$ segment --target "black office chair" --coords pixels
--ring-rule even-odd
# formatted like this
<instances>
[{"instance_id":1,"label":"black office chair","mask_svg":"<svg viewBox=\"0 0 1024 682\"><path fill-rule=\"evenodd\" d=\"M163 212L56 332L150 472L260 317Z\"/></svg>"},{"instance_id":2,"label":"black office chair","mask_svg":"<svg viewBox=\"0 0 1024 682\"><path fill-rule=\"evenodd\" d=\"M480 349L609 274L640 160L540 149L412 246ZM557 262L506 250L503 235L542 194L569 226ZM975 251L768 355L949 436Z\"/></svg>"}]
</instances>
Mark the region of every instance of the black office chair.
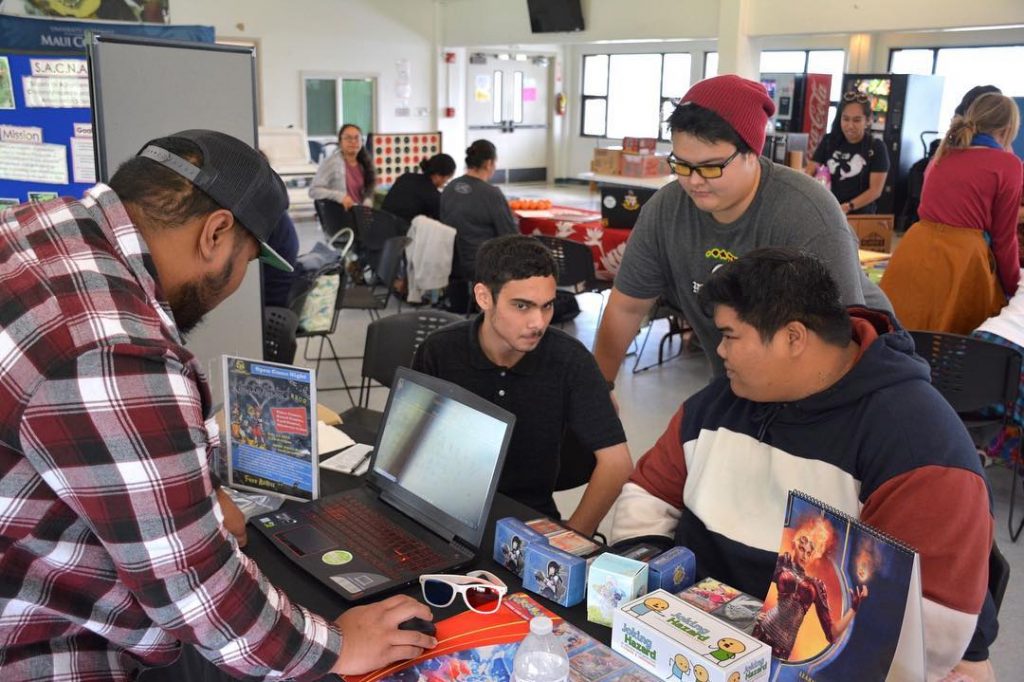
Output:
<instances>
[{"instance_id":1,"label":"black office chair","mask_svg":"<svg viewBox=\"0 0 1024 682\"><path fill-rule=\"evenodd\" d=\"M379 266L384 247L388 239L399 236L404 236L409 232L410 224L402 218L386 211L365 206L353 206L350 210L356 235L355 252L358 256L361 264L368 266L374 273Z\"/></svg>"},{"instance_id":2,"label":"black office chair","mask_svg":"<svg viewBox=\"0 0 1024 682\"><path fill-rule=\"evenodd\" d=\"M635 374L660 365L682 354L688 348L683 336L688 332L692 334L693 330L680 309L665 298L661 296L652 308L643 338L635 355L632 371ZM665 319L668 324L668 329L659 342L657 362L640 367L644 352L654 327L654 322L660 319ZM670 345L675 336L680 337L679 349L670 356L666 356L666 345Z\"/></svg>"},{"instance_id":3,"label":"black office chair","mask_svg":"<svg viewBox=\"0 0 1024 682\"><path fill-rule=\"evenodd\" d=\"M354 231L354 217L351 211L347 210L338 202L327 199L318 199L314 201L314 206L321 229L327 241L331 242L346 228Z\"/></svg>"},{"instance_id":4,"label":"black office chair","mask_svg":"<svg viewBox=\"0 0 1024 682\"><path fill-rule=\"evenodd\" d=\"M558 269L557 286L574 294L595 293L602 297L598 317L599 322L604 305L604 292L612 287L612 282L597 279L591 249L585 244L566 239L544 235L534 235L535 238L547 247L554 257Z\"/></svg>"},{"instance_id":5,"label":"black office chair","mask_svg":"<svg viewBox=\"0 0 1024 682\"><path fill-rule=\"evenodd\" d=\"M398 314L375 320L367 328L358 398L358 403L342 414L343 424L354 426L365 434L376 434L379 429L382 413L369 408L370 392L372 388L392 386L396 369L401 366L410 366L416 349L429 334L435 330L464 319L457 314L434 310L424 310Z\"/></svg>"},{"instance_id":6,"label":"black office chair","mask_svg":"<svg viewBox=\"0 0 1024 682\"><path fill-rule=\"evenodd\" d=\"M932 383L958 414L972 436L988 427L1006 426L1010 422L1020 383L1021 357L1017 350L969 336L925 331L911 331L916 350L930 365ZM1008 523L1011 540L1015 542L1024 528L1024 519L1014 528L1015 497L1021 475L1020 464L1016 461L1012 464L1013 476ZM993 405L1003 405L1003 416L992 417L982 411Z\"/></svg>"},{"instance_id":7,"label":"black office chair","mask_svg":"<svg viewBox=\"0 0 1024 682\"><path fill-rule=\"evenodd\" d=\"M378 268L372 272L372 282L368 284L352 284L344 289L342 302L339 304L341 308L366 310L374 321L380 318L380 311L387 308L404 255L404 250L409 241L409 237L397 236L386 240L381 251ZM401 309L401 302L399 302L399 312Z\"/></svg>"},{"instance_id":8,"label":"black office chair","mask_svg":"<svg viewBox=\"0 0 1024 682\"><path fill-rule=\"evenodd\" d=\"M292 364L297 346L296 335L299 322L298 316L292 309L281 307L272 306L264 308L263 331L263 357L265 361L287 364Z\"/></svg>"}]
</instances>

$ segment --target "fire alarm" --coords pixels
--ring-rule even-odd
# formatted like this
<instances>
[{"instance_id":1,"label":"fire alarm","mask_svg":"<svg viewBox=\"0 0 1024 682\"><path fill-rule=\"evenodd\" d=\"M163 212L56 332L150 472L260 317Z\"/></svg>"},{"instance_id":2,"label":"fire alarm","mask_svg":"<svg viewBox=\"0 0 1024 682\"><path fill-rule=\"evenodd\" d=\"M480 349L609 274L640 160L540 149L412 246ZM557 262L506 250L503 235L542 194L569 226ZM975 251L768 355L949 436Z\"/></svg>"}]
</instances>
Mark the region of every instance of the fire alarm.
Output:
<instances>
[{"instance_id":1,"label":"fire alarm","mask_svg":"<svg viewBox=\"0 0 1024 682\"><path fill-rule=\"evenodd\" d=\"M444 52L444 62L450 64L455 63L456 59L456 54L453 52Z\"/></svg>"},{"instance_id":2,"label":"fire alarm","mask_svg":"<svg viewBox=\"0 0 1024 682\"><path fill-rule=\"evenodd\" d=\"M453 118L455 115L455 108L453 107L445 107L444 110L444 116L447 118Z\"/></svg>"}]
</instances>

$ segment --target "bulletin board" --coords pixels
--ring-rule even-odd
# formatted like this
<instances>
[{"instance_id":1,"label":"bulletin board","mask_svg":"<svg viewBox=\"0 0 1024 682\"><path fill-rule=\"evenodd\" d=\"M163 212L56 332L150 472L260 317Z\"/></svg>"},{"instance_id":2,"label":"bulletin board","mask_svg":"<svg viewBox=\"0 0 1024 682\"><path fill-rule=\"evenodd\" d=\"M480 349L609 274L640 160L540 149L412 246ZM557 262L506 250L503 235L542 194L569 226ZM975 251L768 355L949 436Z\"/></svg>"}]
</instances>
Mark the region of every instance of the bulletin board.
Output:
<instances>
[{"instance_id":1,"label":"bulletin board","mask_svg":"<svg viewBox=\"0 0 1024 682\"><path fill-rule=\"evenodd\" d=\"M88 68L85 50L87 34L127 35L187 40L212 43L215 37L212 27L186 25L174 26L109 22L85 22L0 15L0 206L35 199L44 200L54 196L79 196L98 179L96 171Z\"/></svg>"},{"instance_id":2,"label":"bulletin board","mask_svg":"<svg viewBox=\"0 0 1024 682\"><path fill-rule=\"evenodd\" d=\"M391 185L401 175L407 172L420 172L419 162L442 152L442 133L438 131L421 133L374 133L369 136L368 145L373 160L378 185Z\"/></svg>"},{"instance_id":3,"label":"bulletin board","mask_svg":"<svg viewBox=\"0 0 1024 682\"><path fill-rule=\"evenodd\" d=\"M61 195L79 196L96 181L93 148L87 65L84 56L0 54L0 205L19 203L33 199L44 200Z\"/></svg>"}]
</instances>

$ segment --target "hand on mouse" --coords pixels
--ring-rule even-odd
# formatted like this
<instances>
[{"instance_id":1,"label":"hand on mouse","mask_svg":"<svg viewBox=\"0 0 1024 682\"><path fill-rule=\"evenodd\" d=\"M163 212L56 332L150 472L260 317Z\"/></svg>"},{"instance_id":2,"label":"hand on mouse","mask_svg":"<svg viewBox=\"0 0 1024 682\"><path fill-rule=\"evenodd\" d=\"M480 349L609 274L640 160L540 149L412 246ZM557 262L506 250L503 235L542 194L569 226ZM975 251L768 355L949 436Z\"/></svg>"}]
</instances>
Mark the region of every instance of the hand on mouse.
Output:
<instances>
[{"instance_id":1,"label":"hand on mouse","mask_svg":"<svg viewBox=\"0 0 1024 682\"><path fill-rule=\"evenodd\" d=\"M351 608L336 619L335 624L341 629L343 638L340 656L331 672L341 675L354 675L366 673L396 661L417 657L425 649L435 647L437 642L434 637L412 630L399 630L398 625L412 618L420 618L428 621L433 617L427 606L405 595L398 595L377 603Z\"/></svg>"}]
</instances>

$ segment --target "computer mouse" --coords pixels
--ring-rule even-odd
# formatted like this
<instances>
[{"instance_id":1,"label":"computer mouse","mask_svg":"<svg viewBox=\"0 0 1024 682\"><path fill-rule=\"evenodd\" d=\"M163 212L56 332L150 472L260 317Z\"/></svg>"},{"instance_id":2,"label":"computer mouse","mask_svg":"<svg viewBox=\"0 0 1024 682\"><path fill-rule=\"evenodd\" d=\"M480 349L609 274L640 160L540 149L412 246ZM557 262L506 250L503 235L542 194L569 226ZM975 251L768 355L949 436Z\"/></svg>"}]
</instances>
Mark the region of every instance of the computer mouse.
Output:
<instances>
[{"instance_id":1,"label":"computer mouse","mask_svg":"<svg viewBox=\"0 0 1024 682\"><path fill-rule=\"evenodd\" d=\"M433 637L436 633L436 627L433 622L417 617L413 617L404 621L398 625L398 629L416 631Z\"/></svg>"}]
</instances>

